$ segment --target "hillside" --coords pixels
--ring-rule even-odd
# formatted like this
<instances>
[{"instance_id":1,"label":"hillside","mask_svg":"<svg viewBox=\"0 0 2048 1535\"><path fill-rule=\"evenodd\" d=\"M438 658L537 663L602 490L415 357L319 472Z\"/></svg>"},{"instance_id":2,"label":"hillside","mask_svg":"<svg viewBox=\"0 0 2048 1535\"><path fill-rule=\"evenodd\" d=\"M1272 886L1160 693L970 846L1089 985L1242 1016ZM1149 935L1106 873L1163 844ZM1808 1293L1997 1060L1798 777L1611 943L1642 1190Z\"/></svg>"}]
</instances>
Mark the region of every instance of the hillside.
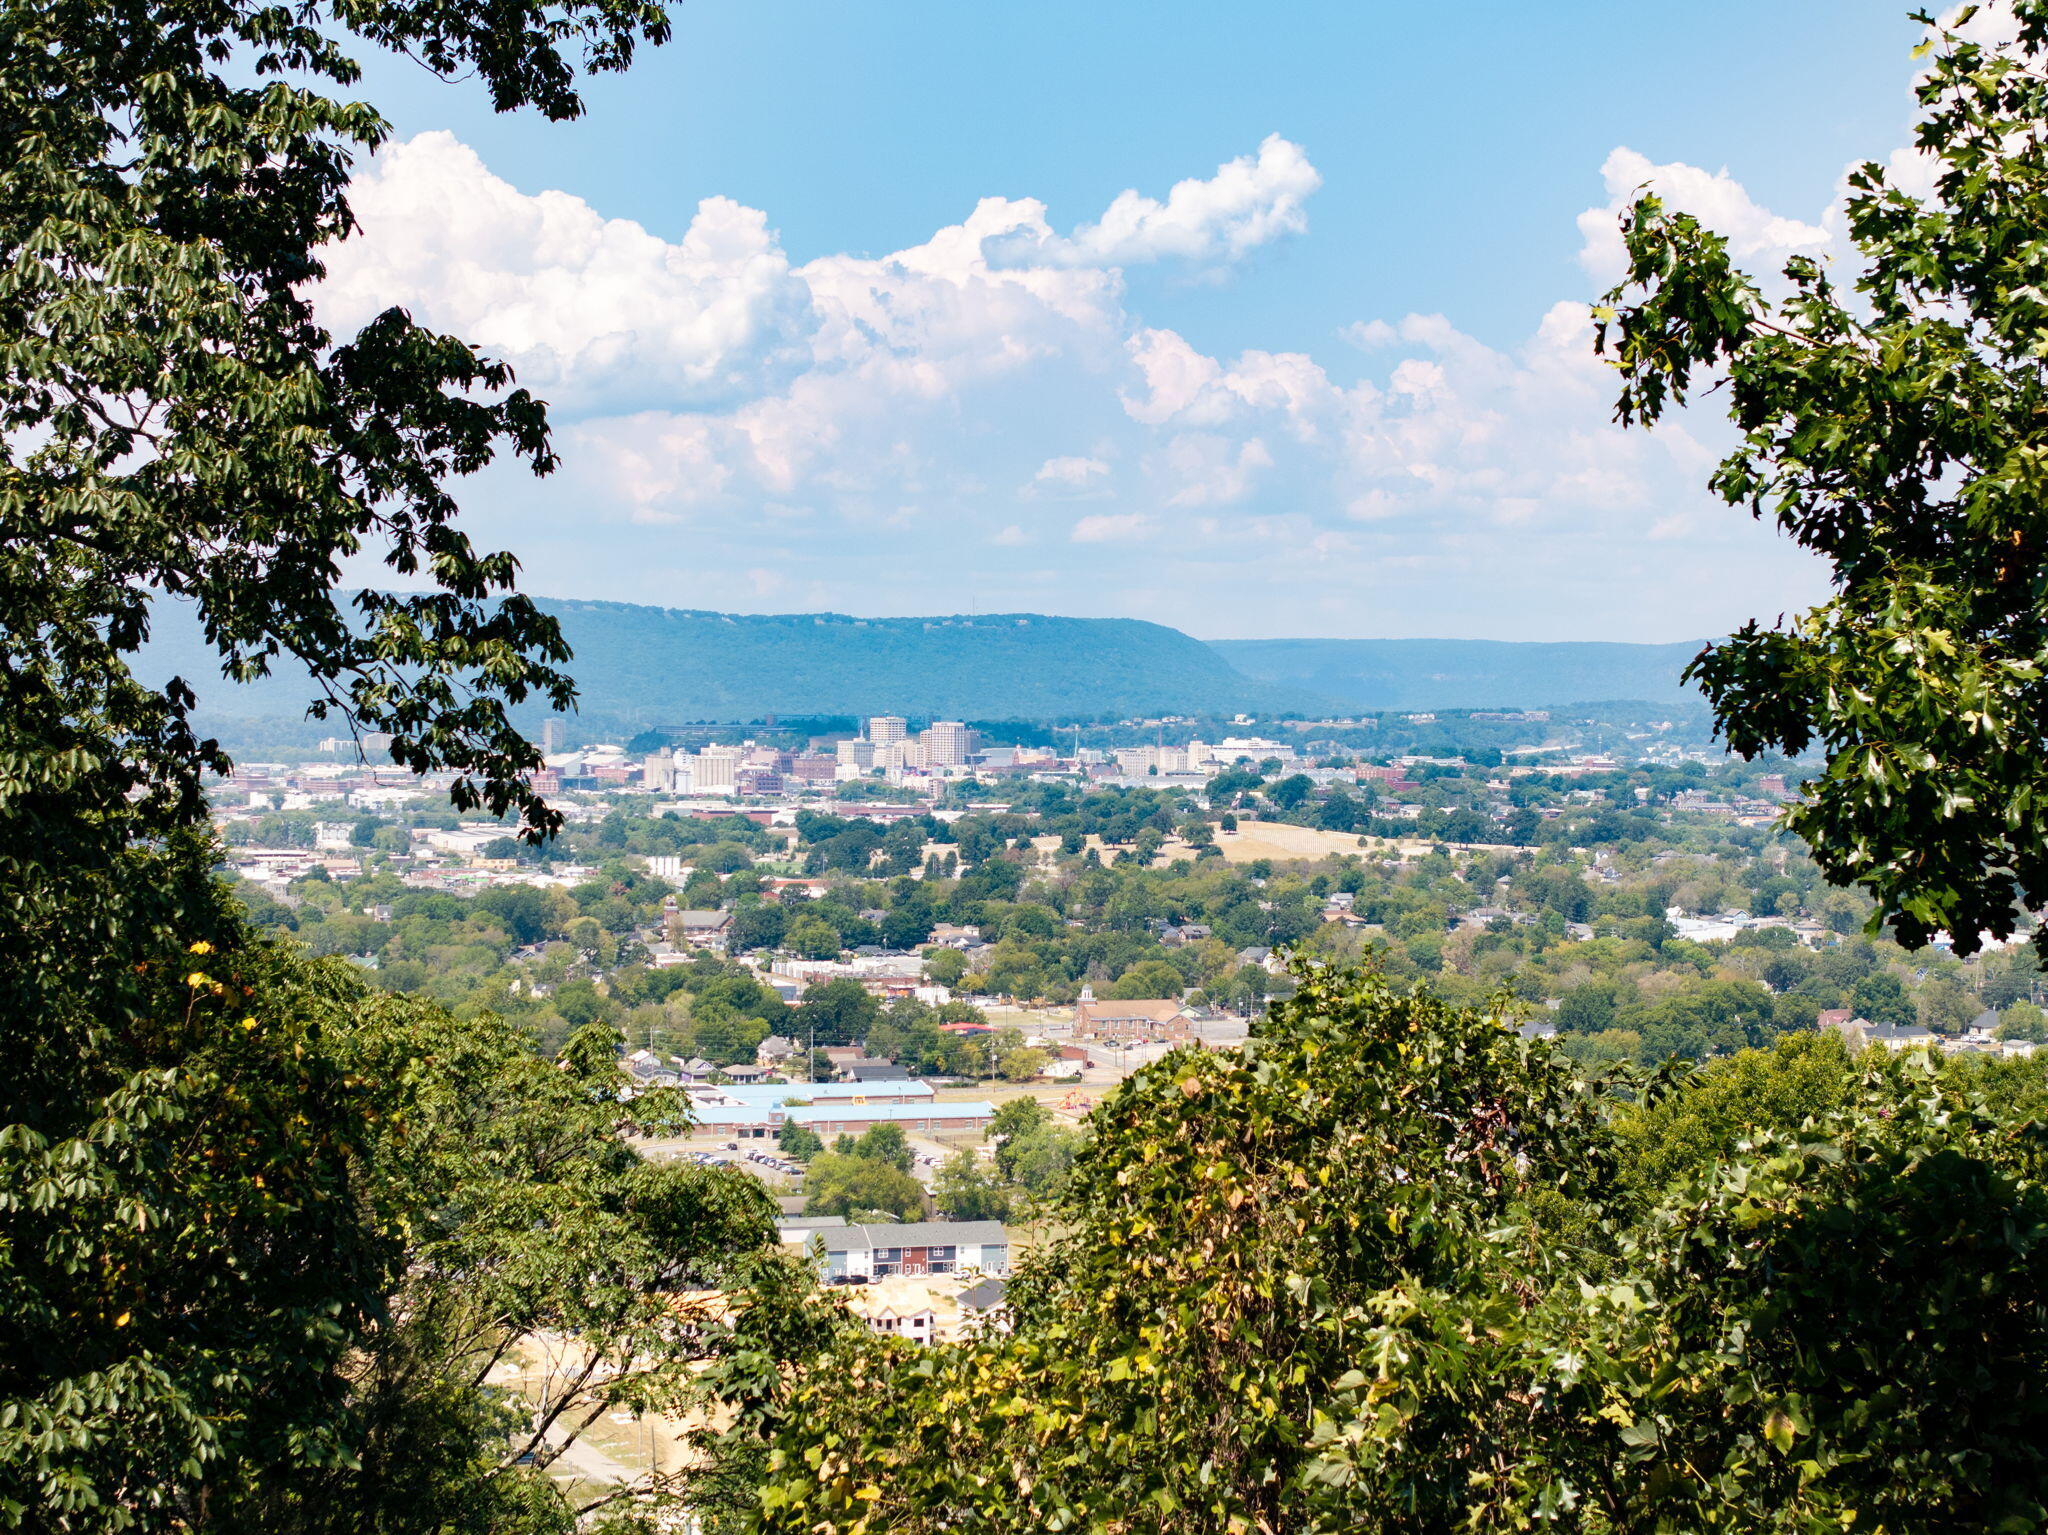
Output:
<instances>
[{"instance_id":1,"label":"hillside","mask_svg":"<svg viewBox=\"0 0 2048 1535\"><path fill-rule=\"evenodd\" d=\"M1237 672L1215 650L1170 627L1135 620L1063 618L1029 614L871 619L828 614L736 615L605 602L538 599L538 605L559 620L576 657L569 668L580 684L582 716L592 726L639 726L697 720L747 720L765 715L901 713L914 716L1041 719L1167 712L1227 712L1313 703L1297 691L1256 683ZM179 673L196 685L209 718L296 720L308 695L302 678L280 677L238 690L216 680L218 669L180 609L164 612L141 668L155 680Z\"/></svg>"},{"instance_id":2,"label":"hillside","mask_svg":"<svg viewBox=\"0 0 2048 1535\"><path fill-rule=\"evenodd\" d=\"M1599 642L1519 642L1427 639L1393 640L1274 639L1213 641L1210 647L1245 676L1325 697L1351 709L1538 708L1593 701L1639 701L1681 709L1703 707L1698 694L1680 684L1680 674L1704 642L1694 641L1660 645Z\"/></svg>"}]
</instances>

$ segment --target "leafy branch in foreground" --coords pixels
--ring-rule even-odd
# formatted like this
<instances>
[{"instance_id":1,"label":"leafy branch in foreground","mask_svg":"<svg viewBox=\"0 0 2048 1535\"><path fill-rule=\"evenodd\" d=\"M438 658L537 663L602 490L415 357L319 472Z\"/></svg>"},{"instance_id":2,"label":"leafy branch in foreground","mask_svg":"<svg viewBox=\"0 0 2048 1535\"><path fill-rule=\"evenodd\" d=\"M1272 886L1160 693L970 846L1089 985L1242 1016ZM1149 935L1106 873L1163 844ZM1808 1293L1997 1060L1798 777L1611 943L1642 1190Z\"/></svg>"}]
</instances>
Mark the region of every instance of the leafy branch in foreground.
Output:
<instances>
[{"instance_id":1,"label":"leafy branch in foreground","mask_svg":"<svg viewBox=\"0 0 2048 1535\"><path fill-rule=\"evenodd\" d=\"M651 0L345 0L292 6L225 0L0 0L0 544L0 1027L0 1489L0 1526L79 1531L193 1527L220 1516L226 1487L340 1473L360 1446L345 1365L390 1298L384 1236L361 1204L371 1104L323 1048L314 1020L334 1017L278 957L257 951L211 879L201 780L226 757L193 729L190 678L153 688L130 670L156 601L187 602L233 678L295 656L349 728L388 731L401 764L455 770L455 802L519 815L533 838L558 824L527 779L538 758L507 713L529 697L567 708L573 695L556 626L512 590L514 561L470 544L447 486L507 452L542 472L553 466L544 412L501 365L391 308L348 338L326 333L311 304L323 246L350 235L349 166L389 131L371 108L325 94L359 79L348 40L408 53L442 76L477 75L497 106L575 117L578 69L615 70L668 26ZM336 600L343 561L378 555L410 592Z\"/></svg>"},{"instance_id":2,"label":"leafy branch in foreground","mask_svg":"<svg viewBox=\"0 0 2048 1535\"><path fill-rule=\"evenodd\" d=\"M2043 1187L2042 1070L1883 1057L1865 1064L1794 1039L1720 1083L1719 1070L1590 1080L1492 1018L1361 976L1314 972L1243 1058L1184 1049L1142 1072L1104 1106L1059 1215L1064 1232L1011 1285L1015 1330L925 1349L849 1334L804 1373L776 1418L756 1526L774 1532L1305 1532L1510 1531L1546 1526L1588 1532L2032 1529L2047 1515L2048 1189Z\"/></svg>"},{"instance_id":3,"label":"leafy branch in foreground","mask_svg":"<svg viewBox=\"0 0 2048 1535\"><path fill-rule=\"evenodd\" d=\"M148 789L160 817L189 823L198 813L197 776L222 756L189 730L190 679L155 690L133 677L126 662L147 634L151 601L189 601L230 678L260 676L280 654L303 661L321 691L312 712L392 734L395 759L413 768L455 767L457 804L521 809L535 833L554 823L524 781L536 759L504 711L532 695L564 709L573 696L555 623L511 591L514 560L475 548L457 526L447 480L475 474L506 449L543 474L554 466L544 410L501 365L391 308L350 338L331 338L313 310L322 247L354 232L346 191L353 156L377 148L389 129L370 107L321 94L361 75L342 45L349 34L412 54L438 73L480 75L500 110L531 106L555 120L581 113L570 49L592 70L624 67L639 36L663 41L668 22L649 0L526 0L487 9L451 0L299 7L148 0L16 0L0 28L0 127L11 149L0 175L0 499L0 700L13 742L49 760L41 775L54 793L82 793L72 760L110 777L112 790ZM414 593L361 593L346 612L334 598L341 561L377 554Z\"/></svg>"},{"instance_id":4,"label":"leafy branch in foreground","mask_svg":"<svg viewBox=\"0 0 2048 1535\"><path fill-rule=\"evenodd\" d=\"M1767 517L1833 567L1835 598L1772 629L1754 623L1704 651L1691 668L1737 752L1824 750L1828 768L1786 818L1836 883L1865 885L1880 904L1872 919L1915 947L1945 929L1966 956L1985 932L2008 937L2018 912L2048 891L2048 387L2041 339L2048 307L2048 5L2014 0L2014 41L1988 46L1930 18L1916 145L1934 172L1927 196L1905 190L1883 164L1865 163L1850 176L1845 225L1859 262L1849 291L1826 263L1795 257L1775 299L1731 264L1726 240L1652 195L1639 198L1623 221L1629 273L1598 310L1600 347L1621 371L1617 420L1651 426L1706 379L1724 380L1741 441L1710 479L1725 500Z\"/></svg>"}]
</instances>

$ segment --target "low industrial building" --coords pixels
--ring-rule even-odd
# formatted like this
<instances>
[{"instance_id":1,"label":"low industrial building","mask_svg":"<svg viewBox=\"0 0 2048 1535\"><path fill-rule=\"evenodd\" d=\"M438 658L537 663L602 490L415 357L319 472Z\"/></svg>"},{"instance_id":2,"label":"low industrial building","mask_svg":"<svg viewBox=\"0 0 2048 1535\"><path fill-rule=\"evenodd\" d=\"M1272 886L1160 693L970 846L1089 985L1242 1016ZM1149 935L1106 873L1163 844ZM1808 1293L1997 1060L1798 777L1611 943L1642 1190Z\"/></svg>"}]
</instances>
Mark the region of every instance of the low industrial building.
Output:
<instances>
[{"instance_id":1,"label":"low industrial building","mask_svg":"<svg viewBox=\"0 0 2048 1535\"><path fill-rule=\"evenodd\" d=\"M907 1133L947 1134L984 1132L994 1116L994 1105L985 1101L939 1102L930 1083L913 1080L845 1083L727 1085L691 1095L691 1105L697 1133L720 1139L765 1139L775 1137L786 1122L800 1124L826 1139L842 1134L860 1135L880 1124L894 1124Z\"/></svg>"}]
</instances>

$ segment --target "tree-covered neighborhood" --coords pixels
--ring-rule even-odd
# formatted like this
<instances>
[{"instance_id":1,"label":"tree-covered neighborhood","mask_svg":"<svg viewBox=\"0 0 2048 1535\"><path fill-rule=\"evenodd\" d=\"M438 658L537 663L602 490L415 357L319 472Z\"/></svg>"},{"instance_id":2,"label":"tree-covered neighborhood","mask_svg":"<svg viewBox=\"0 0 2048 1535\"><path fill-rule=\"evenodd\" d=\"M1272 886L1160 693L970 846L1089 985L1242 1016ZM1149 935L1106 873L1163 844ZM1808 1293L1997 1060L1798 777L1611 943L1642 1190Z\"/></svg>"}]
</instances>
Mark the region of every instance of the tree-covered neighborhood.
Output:
<instances>
[{"instance_id":1,"label":"tree-covered neighborhood","mask_svg":"<svg viewBox=\"0 0 2048 1535\"><path fill-rule=\"evenodd\" d=\"M1826 228L1770 219L1727 176L1611 159L1614 206L1581 219L1616 285L1546 321L1545 401L1597 379L1613 442L1694 423L1676 459L1824 566L1824 603L1711 641L1645 699L1575 698L1585 678L1663 677L1669 647L1553 646L1510 662L1462 642L1198 641L1164 624L1012 614L890 619L535 601L472 507L513 503L634 414L633 525L741 545L817 528L804 467L862 433L801 415L846 379L895 470L919 457L907 395L944 392L913 326L997 298L1003 328L949 354L1008 376L1058 350L1027 339L1033 304L1087 330L1089 368L1137 367L1117 408L1173 440L1136 457L1179 488L1133 508L1119 437L1035 463L990 548L1046 554L1051 506L1086 559L1152 533L1171 509L1188 559L1278 455L1371 426L1398 396L1405 478L1448 482L1421 426L1472 359L1437 317L1350 327L1358 347L1433 346L1350 395L1344 434L1299 413L1327 379L1305 354L1249 350L1226 370L1174 332L1111 325L1148 262L1196 262L1149 299L1168 304L1302 218L1321 177L1289 140L1060 235L1039 202L994 197L925 248L792 267L748 208L708 197L681 246L504 184L491 219L605 271L607 331L579 351L569 283L460 275L467 335L435 328L402 262L350 266L396 130L358 95L465 90L560 142L675 25L655 0L395 0L377 5L0 0L0 900L0 1530L409 1535L1037 1535L2034 1531L2048 1525L2048 832L2039 810L2048 635L2040 472L2048 212L2048 0L1917 17L1914 148L1852 169ZM664 452L728 495L714 421L737 420L768 494L711 533L658 491ZM1466 498L1499 493L1498 410L1457 417ZM832 470L866 534L917 520L855 473ZM769 324L820 326L809 361L782 330L745 360L693 352ZM1349 487L1348 524L1399 528L1393 492ZM1288 440L1216 436L1247 410L1295 410ZM1305 568L1353 547L1272 515ZM643 335L633 310L680 301L703 323ZM1620 479L1573 460L1569 494L1621 497ZM428 203L411 215L454 250L470 223ZM1503 535L1543 498L1509 495Z\"/></svg>"}]
</instances>

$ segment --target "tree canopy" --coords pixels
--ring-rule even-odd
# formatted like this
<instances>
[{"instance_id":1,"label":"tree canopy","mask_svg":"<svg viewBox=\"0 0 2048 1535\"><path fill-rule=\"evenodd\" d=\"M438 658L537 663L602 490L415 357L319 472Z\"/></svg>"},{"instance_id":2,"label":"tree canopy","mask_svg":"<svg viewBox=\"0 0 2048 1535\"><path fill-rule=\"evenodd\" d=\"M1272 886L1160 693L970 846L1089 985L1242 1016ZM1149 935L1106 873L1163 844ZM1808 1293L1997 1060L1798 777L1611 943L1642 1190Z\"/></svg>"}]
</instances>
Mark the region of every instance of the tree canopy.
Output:
<instances>
[{"instance_id":1,"label":"tree canopy","mask_svg":"<svg viewBox=\"0 0 2048 1535\"><path fill-rule=\"evenodd\" d=\"M2034 1388L2048 1364L2048 1193L2040 1179L2040 1071L2019 1091L2000 1067L1876 1053L1859 1065L1816 1036L1700 1070L1590 1078L1493 1017L1361 976L1319 971L1275 1011L1248 1057L1184 1048L1144 1070L1099 1109L1048 1241L1009 1283L1012 1330L919 1350L850 1332L800 1374L778 1421L757 1517L766 1531L1400 1531L1568 1528L1592 1531L2031 1528L2048 1514L2048 1406Z\"/></svg>"},{"instance_id":2,"label":"tree canopy","mask_svg":"<svg viewBox=\"0 0 2048 1535\"><path fill-rule=\"evenodd\" d=\"M311 708L356 731L385 731L400 764L455 770L455 803L518 813L533 838L558 824L526 778L539 759L506 712L528 697L566 708L574 698L555 625L513 591L514 561L466 539L449 484L507 454L541 472L554 464L544 412L501 365L389 308L350 337L323 330L312 306L324 248L353 232L346 190L353 160L389 133L372 107L340 98L361 76L350 46L401 50L435 74L480 80L496 108L576 117L580 73L621 68L668 24L652 0L396 0L378 5L33 1L8 7L0 42L0 512L0 1019L0 1305L0 1521L70 1530L186 1527L251 1478L327 1475L359 1453L361 1424L346 1369L388 1303L390 1241L362 1187L375 1106L319 1037L331 987L258 944L212 880L202 781L227 758L190 727L195 678L150 685L129 668L157 603L187 604L224 673L245 679L288 657L312 678ZM341 561L381 556L405 593L335 594Z\"/></svg>"},{"instance_id":3,"label":"tree canopy","mask_svg":"<svg viewBox=\"0 0 2048 1535\"><path fill-rule=\"evenodd\" d=\"M1943 929L1967 955L1986 931L2005 938L2027 899L2048 888L2048 643L2048 542L2039 465L2048 417L2039 335L2048 311L2048 70L2048 5L2014 0L2012 41L1991 45L1931 19L1915 145L1933 173L1924 193L1875 160L1851 173L1844 220L1853 266L1795 256L1768 288L1733 265L1726 237L1648 194L1624 218L1628 275L1599 308L1600 344L1622 373L1618 420L1652 426L1703 382L1724 380L1740 443L1712 474L1712 488L1823 557L1833 570L1834 598L1772 628L1753 623L1702 653L1690 669L1737 752L1824 750L1828 767L1786 816L1835 882L1864 884L1880 903L1873 917L1916 947Z\"/></svg>"}]
</instances>

